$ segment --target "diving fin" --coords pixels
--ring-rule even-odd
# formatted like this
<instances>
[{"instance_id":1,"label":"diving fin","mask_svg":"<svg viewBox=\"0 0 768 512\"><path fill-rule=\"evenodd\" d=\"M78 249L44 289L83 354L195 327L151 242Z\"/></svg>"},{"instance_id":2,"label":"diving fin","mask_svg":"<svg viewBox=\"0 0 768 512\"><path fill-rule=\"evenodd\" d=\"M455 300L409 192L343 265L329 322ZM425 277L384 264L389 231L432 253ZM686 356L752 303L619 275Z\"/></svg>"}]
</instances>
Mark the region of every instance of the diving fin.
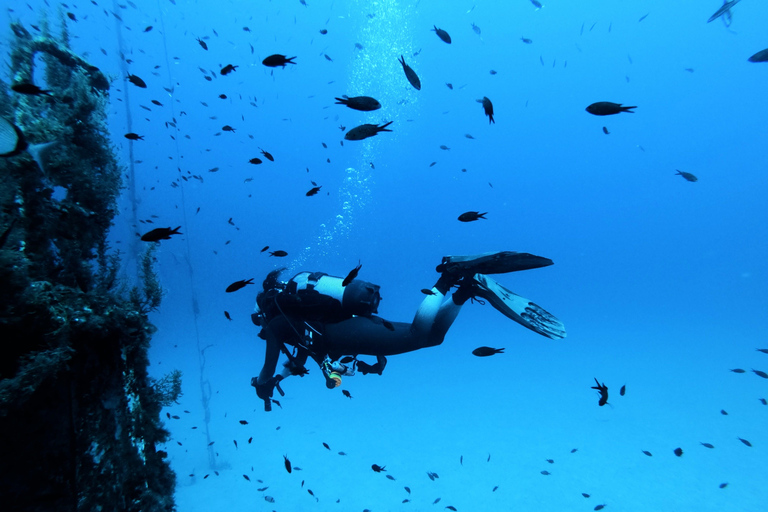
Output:
<instances>
[{"instance_id":1,"label":"diving fin","mask_svg":"<svg viewBox=\"0 0 768 512\"><path fill-rule=\"evenodd\" d=\"M523 253L507 251L500 251L467 256L449 256L443 257L442 262L436 269L440 273L444 272L471 275L476 273L485 274L498 274L544 267L554 264L552 260L527 253Z\"/></svg>"}]
</instances>

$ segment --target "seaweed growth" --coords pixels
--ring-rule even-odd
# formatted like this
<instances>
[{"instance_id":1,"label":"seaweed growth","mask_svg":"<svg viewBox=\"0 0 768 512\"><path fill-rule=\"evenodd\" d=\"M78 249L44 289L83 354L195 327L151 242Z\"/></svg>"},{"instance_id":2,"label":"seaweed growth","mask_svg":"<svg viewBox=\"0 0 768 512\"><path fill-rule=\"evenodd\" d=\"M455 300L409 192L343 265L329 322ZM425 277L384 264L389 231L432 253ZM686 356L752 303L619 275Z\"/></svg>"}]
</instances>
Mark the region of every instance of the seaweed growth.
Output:
<instances>
[{"instance_id":1,"label":"seaweed growth","mask_svg":"<svg viewBox=\"0 0 768 512\"><path fill-rule=\"evenodd\" d=\"M118 276L120 256L109 249L106 236L115 216L122 172L111 150L105 123L109 82L102 72L69 50L65 22L61 37L53 37L45 20L40 36L33 36L18 22L12 23L11 65L13 83L34 83L35 56L40 53L45 66L45 81L52 97L16 95L0 81L0 115L18 127L30 143L57 142L44 159L43 169L26 153L0 159L0 340L0 452L0 501L4 510L101 510L172 511L175 477L158 445L169 436L159 419L162 406L179 398L181 373L175 372L158 381L149 378L147 350L154 330L146 315L159 307L162 292L153 269L153 254L150 248L142 259L142 286L127 293Z\"/></svg>"}]
</instances>

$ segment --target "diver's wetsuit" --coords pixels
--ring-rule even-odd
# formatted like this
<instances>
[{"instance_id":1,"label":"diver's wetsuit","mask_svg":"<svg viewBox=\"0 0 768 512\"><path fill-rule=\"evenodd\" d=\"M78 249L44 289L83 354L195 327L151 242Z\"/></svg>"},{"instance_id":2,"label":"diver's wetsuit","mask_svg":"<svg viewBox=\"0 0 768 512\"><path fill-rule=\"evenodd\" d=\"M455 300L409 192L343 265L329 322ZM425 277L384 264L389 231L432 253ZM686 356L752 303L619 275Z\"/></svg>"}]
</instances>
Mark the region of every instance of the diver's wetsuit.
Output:
<instances>
[{"instance_id":1,"label":"diver's wetsuit","mask_svg":"<svg viewBox=\"0 0 768 512\"><path fill-rule=\"evenodd\" d=\"M432 294L426 296L419 307L412 323L390 322L374 315L366 316L355 316L345 313L332 304L303 304L297 295L283 291L280 283L259 294L257 301L260 311L260 319L266 322L259 336L267 341L264 365L257 379L252 383L267 407L274 386L287 376L307 373L303 366L308 357L312 357L322 369L325 358L335 361L346 355L366 355L377 356L377 363L372 365L356 360L357 367L363 374L372 373L381 374L386 364L385 356L399 354L441 344L461 307L453 300L444 300L450 285L442 278L432 290ZM274 375L281 351L290 358L280 376ZM284 348L285 344L295 347L296 352L293 356ZM312 333L310 337L305 336L306 332ZM258 320L254 314L254 323Z\"/></svg>"}]
</instances>

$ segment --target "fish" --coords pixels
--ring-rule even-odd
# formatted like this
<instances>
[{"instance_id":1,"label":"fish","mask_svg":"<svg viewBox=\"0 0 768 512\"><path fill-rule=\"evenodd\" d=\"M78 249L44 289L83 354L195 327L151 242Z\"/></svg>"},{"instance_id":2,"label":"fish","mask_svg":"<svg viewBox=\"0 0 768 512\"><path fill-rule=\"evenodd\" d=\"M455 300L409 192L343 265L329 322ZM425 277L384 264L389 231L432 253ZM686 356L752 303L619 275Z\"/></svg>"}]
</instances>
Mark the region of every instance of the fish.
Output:
<instances>
[{"instance_id":1,"label":"fish","mask_svg":"<svg viewBox=\"0 0 768 512\"><path fill-rule=\"evenodd\" d=\"M551 464L554 464L555 461L552 459L545 459L545 461Z\"/></svg>"},{"instance_id":2,"label":"fish","mask_svg":"<svg viewBox=\"0 0 768 512\"><path fill-rule=\"evenodd\" d=\"M730 16L730 12L731 8L737 4L741 0L732 0L730 1L724 1L724 4L706 21L709 23L722 16Z\"/></svg>"},{"instance_id":3,"label":"fish","mask_svg":"<svg viewBox=\"0 0 768 512\"><path fill-rule=\"evenodd\" d=\"M11 88L14 92L27 95L41 95L52 96L50 90L44 90L37 86L31 83L17 83L11 86Z\"/></svg>"},{"instance_id":4,"label":"fish","mask_svg":"<svg viewBox=\"0 0 768 512\"><path fill-rule=\"evenodd\" d=\"M624 106L621 104L603 101L594 103L586 107L586 111L591 114L598 116L602 116L618 114L622 112L634 113L631 109L637 108L637 106Z\"/></svg>"},{"instance_id":5,"label":"fish","mask_svg":"<svg viewBox=\"0 0 768 512\"><path fill-rule=\"evenodd\" d=\"M141 240L149 242L158 242L161 240L169 240L172 235L183 234L178 231L181 227L180 225L174 229L170 228L157 228L150 231L141 236Z\"/></svg>"},{"instance_id":6,"label":"fish","mask_svg":"<svg viewBox=\"0 0 768 512\"><path fill-rule=\"evenodd\" d=\"M434 26L433 30L442 41L450 45L452 41L450 36L445 30L438 28Z\"/></svg>"},{"instance_id":7,"label":"fish","mask_svg":"<svg viewBox=\"0 0 768 512\"><path fill-rule=\"evenodd\" d=\"M694 175L690 173L678 170L676 170L676 175L678 175L682 176L685 180L690 182L694 182L698 181L698 178Z\"/></svg>"},{"instance_id":8,"label":"fish","mask_svg":"<svg viewBox=\"0 0 768 512\"><path fill-rule=\"evenodd\" d=\"M722 489L726 488L728 484L729 483L725 482L720 484L719 483L719 488Z\"/></svg>"},{"instance_id":9,"label":"fish","mask_svg":"<svg viewBox=\"0 0 768 512\"><path fill-rule=\"evenodd\" d=\"M147 88L147 86L145 82L139 77L135 75L131 74L130 73L127 77L128 81L138 87L143 88Z\"/></svg>"},{"instance_id":10,"label":"fish","mask_svg":"<svg viewBox=\"0 0 768 512\"><path fill-rule=\"evenodd\" d=\"M530 0L532 4L537 8L535 9L539 9L543 7L541 3L537 0Z\"/></svg>"},{"instance_id":11,"label":"fish","mask_svg":"<svg viewBox=\"0 0 768 512\"><path fill-rule=\"evenodd\" d=\"M445 508L452 511L456 512L457 510L457 508L453 506L449 505L450 506L446 506Z\"/></svg>"},{"instance_id":12,"label":"fish","mask_svg":"<svg viewBox=\"0 0 768 512\"><path fill-rule=\"evenodd\" d=\"M607 128L607 127L604 126L602 129L603 133L607 135L607 134L611 134L610 133Z\"/></svg>"},{"instance_id":13,"label":"fish","mask_svg":"<svg viewBox=\"0 0 768 512\"><path fill-rule=\"evenodd\" d=\"M590 498L591 495L587 493L581 493L584 498Z\"/></svg>"},{"instance_id":14,"label":"fish","mask_svg":"<svg viewBox=\"0 0 768 512\"><path fill-rule=\"evenodd\" d=\"M262 62L262 64L268 67L284 67L288 64L297 64L293 60L296 56L288 58L286 56L279 54L274 54L265 58Z\"/></svg>"},{"instance_id":15,"label":"fish","mask_svg":"<svg viewBox=\"0 0 768 512\"><path fill-rule=\"evenodd\" d=\"M458 218L459 221L464 222L470 222L482 219L488 220L484 217L488 212L481 213L477 211L469 211L461 214Z\"/></svg>"},{"instance_id":16,"label":"fish","mask_svg":"<svg viewBox=\"0 0 768 512\"><path fill-rule=\"evenodd\" d=\"M239 423L242 425L247 425L248 423L248 421L246 420L239 420Z\"/></svg>"},{"instance_id":17,"label":"fish","mask_svg":"<svg viewBox=\"0 0 768 512\"><path fill-rule=\"evenodd\" d=\"M712 449L715 447L711 444L710 443L700 442L701 445L707 448Z\"/></svg>"},{"instance_id":18,"label":"fish","mask_svg":"<svg viewBox=\"0 0 768 512\"><path fill-rule=\"evenodd\" d=\"M421 90L421 83L419 78L410 66L406 64L403 56L401 55L399 62L401 63L407 79L412 86L417 90Z\"/></svg>"},{"instance_id":19,"label":"fish","mask_svg":"<svg viewBox=\"0 0 768 512\"><path fill-rule=\"evenodd\" d=\"M315 195L319 192L322 187L323 186L316 186L312 188L307 192L306 191L306 196L311 196Z\"/></svg>"},{"instance_id":20,"label":"fish","mask_svg":"<svg viewBox=\"0 0 768 512\"><path fill-rule=\"evenodd\" d=\"M644 450L641 452L647 456L651 457L652 455L652 453L650 451Z\"/></svg>"},{"instance_id":21,"label":"fish","mask_svg":"<svg viewBox=\"0 0 768 512\"><path fill-rule=\"evenodd\" d=\"M490 356L495 354L504 353L505 348L498 349L485 346L481 346L473 350L472 354L479 357L485 357Z\"/></svg>"},{"instance_id":22,"label":"fish","mask_svg":"<svg viewBox=\"0 0 768 512\"><path fill-rule=\"evenodd\" d=\"M386 478L392 480L392 481L396 481L395 477L390 474L386 475Z\"/></svg>"},{"instance_id":23,"label":"fish","mask_svg":"<svg viewBox=\"0 0 768 512\"><path fill-rule=\"evenodd\" d=\"M494 123L495 125L493 106L491 100L487 97L484 96L482 99L476 100L477 102L482 104L484 111L485 115L489 117L489 124Z\"/></svg>"},{"instance_id":24,"label":"fish","mask_svg":"<svg viewBox=\"0 0 768 512\"><path fill-rule=\"evenodd\" d=\"M233 440L233 441L234 444L237 450L238 446L238 445L236 440Z\"/></svg>"},{"instance_id":25,"label":"fish","mask_svg":"<svg viewBox=\"0 0 768 512\"><path fill-rule=\"evenodd\" d=\"M367 96L363 96L349 97L345 95L341 98L335 97L336 104L341 104L358 111L373 111L381 108L380 102L374 98Z\"/></svg>"},{"instance_id":26,"label":"fish","mask_svg":"<svg viewBox=\"0 0 768 512\"><path fill-rule=\"evenodd\" d=\"M438 147L442 150L450 150L450 147L449 147L445 145L441 145Z\"/></svg>"},{"instance_id":27,"label":"fish","mask_svg":"<svg viewBox=\"0 0 768 512\"><path fill-rule=\"evenodd\" d=\"M730 369L729 371L736 373L743 373L747 372L743 369L739 368L734 368L736 369Z\"/></svg>"},{"instance_id":28,"label":"fish","mask_svg":"<svg viewBox=\"0 0 768 512\"><path fill-rule=\"evenodd\" d=\"M197 41L202 48L207 51L208 49L208 47L205 41L204 41L199 38L197 38Z\"/></svg>"},{"instance_id":29,"label":"fish","mask_svg":"<svg viewBox=\"0 0 768 512\"><path fill-rule=\"evenodd\" d=\"M254 284L253 281L254 278L251 278L247 280L240 280L235 282L231 284L226 288L225 292L230 293L234 292L243 288L247 285Z\"/></svg>"},{"instance_id":30,"label":"fish","mask_svg":"<svg viewBox=\"0 0 768 512\"><path fill-rule=\"evenodd\" d=\"M274 251L270 251L270 257L274 256L275 257L284 257L288 255L289 254L285 251L281 250L278 250Z\"/></svg>"},{"instance_id":31,"label":"fish","mask_svg":"<svg viewBox=\"0 0 768 512\"><path fill-rule=\"evenodd\" d=\"M225 317L230 321L232 321L232 319L228 311L225 310L224 313Z\"/></svg>"},{"instance_id":32,"label":"fish","mask_svg":"<svg viewBox=\"0 0 768 512\"><path fill-rule=\"evenodd\" d=\"M224 125L222 128L223 131L227 131L229 132L236 133L236 130L232 127L229 125Z\"/></svg>"},{"instance_id":33,"label":"fish","mask_svg":"<svg viewBox=\"0 0 768 512\"><path fill-rule=\"evenodd\" d=\"M144 140L144 137L135 133L131 132L124 134L125 138L129 140L135 140L133 141L140 140Z\"/></svg>"},{"instance_id":34,"label":"fish","mask_svg":"<svg viewBox=\"0 0 768 512\"><path fill-rule=\"evenodd\" d=\"M678 457L681 457L683 454L683 450L679 447L674 450L674 454Z\"/></svg>"},{"instance_id":35,"label":"fish","mask_svg":"<svg viewBox=\"0 0 768 512\"><path fill-rule=\"evenodd\" d=\"M597 386L591 388L599 391L600 397L598 405L603 407L607 403L608 397L608 389L603 382L602 385L595 377L595 381Z\"/></svg>"},{"instance_id":36,"label":"fish","mask_svg":"<svg viewBox=\"0 0 768 512\"><path fill-rule=\"evenodd\" d=\"M352 399L353 398L348 390L342 390L342 394L346 397L350 399Z\"/></svg>"},{"instance_id":37,"label":"fish","mask_svg":"<svg viewBox=\"0 0 768 512\"><path fill-rule=\"evenodd\" d=\"M753 373L763 378L768 379L768 375L766 372L759 370L752 369Z\"/></svg>"},{"instance_id":38,"label":"fish","mask_svg":"<svg viewBox=\"0 0 768 512\"><path fill-rule=\"evenodd\" d=\"M274 162L274 158L272 154L266 151L261 148L259 148L263 156L269 160L269 161Z\"/></svg>"},{"instance_id":39,"label":"fish","mask_svg":"<svg viewBox=\"0 0 768 512\"><path fill-rule=\"evenodd\" d=\"M38 144L29 144L26 139L23 132L14 124L8 121L4 118L0 117L0 157L12 157L20 154L25 151L31 156L41 169L44 169L42 159L44 152L54 144L53 142Z\"/></svg>"},{"instance_id":40,"label":"fish","mask_svg":"<svg viewBox=\"0 0 768 512\"><path fill-rule=\"evenodd\" d=\"M742 443L749 447L751 447L753 446L750 441L747 440L739 437L737 437Z\"/></svg>"},{"instance_id":41,"label":"fish","mask_svg":"<svg viewBox=\"0 0 768 512\"><path fill-rule=\"evenodd\" d=\"M722 408L720 412L722 416L723 415L728 415L727 411L726 411L723 409Z\"/></svg>"},{"instance_id":42,"label":"fish","mask_svg":"<svg viewBox=\"0 0 768 512\"><path fill-rule=\"evenodd\" d=\"M548 476L552 474L549 471L545 470L539 472L544 476Z\"/></svg>"},{"instance_id":43,"label":"fish","mask_svg":"<svg viewBox=\"0 0 768 512\"><path fill-rule=\"evenodd\" d=\"M626 391L626 385L623 385L620 389L620 393L619 391L620 396L624 396Z\"/></svg>"},{"instance_id":44,"label":"fish","mask_svg":"<svg viewBox=\"0 0 768 512\"><path fill-rule=\"evenodd\" d=\"M328 33L327 29L320 29L319 32L320 34L325 35Z\"/></svg>"},{"instance_id":45,"label":"fish","mask_svg":"<svg viewBox=\"0 0 768 512\"><path fill-rule=\"evenodd\" d=\"M593 510L598 511L603 509L607 505L603 504L598 504L600 505L596 505Z\"/></svg>"},{"instance_id":46,"label":"fish","mask_svg":"<svg viewBox=\"0 0 768 512\"><path fill-rule=\"evenodd\" d=\"M249 163L256 165L263 163L264 162L260 159L256 157L249 159Z\"/></svg>"},{"instance_id":47,"label":"fish","mask_svg":"<svg viewBox=\"0 0 768 512\"><path fill-rule=\"evenodd\" d=\"M449 89L453 90L453 85L451 83L447 83L445 84Z\"/></svg>"},{"instance_id":48,"label":"fish","mask_svg":"<svg viewBox=\"0 0 768 512\"><path fill-rule=\"evenodd\" d=\"M349 272L342 282L342 287L345 287L353 281L357 276L362 266L362 265L359 261L359 264Z\"/></svg>"},{"instance_id":49,"label":"fish","mask_svg":"<svg viewBox=\"0 0 768 512\"><path fill-rule=\"evenodd\" d=\"M768 62L768 48L767 48L756 53L748 58L748 61L751 62L755 63L760 62Z\"/></svg>"},{"instance_id":50,"label":"fish","mask_svg":"<svg viewBox=\"0 0 768 512\"><path fill-rule=\"evenodd\" d=\"M768 405L768 400L767 400L764 398L760 398L758 399L762 404L763 405Z\"/></svg>"},{"instance_id":51,"label":"fish","mask_svg":"<svg viewBox=\"0 0 768 512\"><path fill-rule=\"evenodd\" d=\"M433 506L434 505L441 501L441 498L440 497L436 498L433 502Z\"/></svg>"},{"instance_id":52,"label":"fish","mask_svg":"<svg viewBox=\"0 0 768 512\"><path fill-rule=\"evenodd\" d=\"M481 35L481 30L479 26L478 26L474 23L471 24L473 30L477 35Z\"/></svg>"},{"instance_id":53,"label":"fish","mask_svg":"<svg viewBox=\"0 0 768 512\"><path fill-rule=\"evenodd\" d=\"M768 349L765 349L759 348L755 350L762 353L768 354Z\"/></svg>"},{"instance_id":54,"label":"fish","mask_svg":"<svg viewBox=\"0 0 768 512\"><path fill-rule=\"evenodd\" d=\"M263 247L260 251L262 253L268 250L269 248L269 246L267 246Z\"/></svg>"},{"instance_id":55,"label":"fish","mask_svg":"<svg viewBox=\"0 0 768 512\"><path fill-rule=\"evenodd\" d=\"M244 479L250 482L250 478L246 475L244 474L242 475Z\"/></svg>"},{"instance_id":56,"label":"fish","mask_svg":"<svg viewBox=\"0 0 768 512\"><path fill-rule=\"evenodd\" d=\"M411 490L408 486L404 486L405 491L410 495L411 494Z\"/></svg>"},{"instance_id":57,"label":"fish","mask_svg":"<svg viewBox=\"0 0 768 512\"><path fill-rule=\"evenodd\" d=\"M532 44L533 41L531 39L523 37L520 37L521 41L526 44Z\"/></svg>"},{"instance_id":58,"label":"fish","mask_svg":"<svg viewBox=\"0 0 768 512\"><path fill-rule=\"evenodd\" d=\"M322 443L323 445L326 449L330 450L330 446L326 443L324 442Z\"/></svg>"},{"instance_id":59,"label":"fish","mask_svg":"<svg viewBox=\"0 0 768 512\"><path fill-rule=\"evenodd\" d=\"M226 75L236 70L236 69L240 66L231 64L227 64L227 65L223 67L220 71L221 76L222 75Z\"/></svg>"},{"instance_id":60,"label":"fish","mask_svg":"<svg viewBox=\"0 0 768 512\"><path fill-rule=\"evenodd\" d=\"M385 472L385 466L380 466L376 464L372 464L371 468L372 468L373 471L378 473L381 472Z\"/></svg>"},{"instance_id":61,"label":"fish","mask_svg":"<svg viewBox=\"0 0 768 512\"><path fill-rule=\"evenodd\" d=\"M290 461L287 456L288 455L284 455L284 466L286 470L289 474L292 472L292 469Z\"/></svg>"},{"instance_id":62,"label":"fish","mask_svg":"<svg viewBox=\"0 0 768 512\"><path fill-rule=\"evenodd\" d=\"M349 130L344 137L345 140L356 141L363 140L367 138L372 137L383 131L390 132L393 130L385 128L393 123L393 120L380 126L373 124L364 124Z\"/></svg>"}]
</instances>

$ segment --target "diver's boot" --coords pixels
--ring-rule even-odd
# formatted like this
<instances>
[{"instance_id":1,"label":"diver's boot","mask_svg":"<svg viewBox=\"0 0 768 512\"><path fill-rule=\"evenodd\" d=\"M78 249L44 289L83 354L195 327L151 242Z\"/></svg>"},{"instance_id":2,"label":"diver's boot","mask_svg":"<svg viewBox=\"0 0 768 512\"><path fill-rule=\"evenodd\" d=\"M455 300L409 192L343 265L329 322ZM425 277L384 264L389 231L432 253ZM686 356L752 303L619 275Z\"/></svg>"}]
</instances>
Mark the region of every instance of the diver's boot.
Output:
<instances>
[{"instance_id":1,"label":"diver's boot","mask_svg":"<svg viewBox=\"0 0 768 512\"><path fill-rule=\"evenodd\" d=\"M486 274L496 274L545 267L553 264L552 260L527 253L522 253L507 251L501 251L465 256L449 256L443 257L441 264L436 267L436 272L466 276L471 276L477 273Z\"/></svg>"},{"instance_id":2,"label":"diver's boot","mask_svg":"<svg viewBox=\"0 0 768 512\"><path fill-rule=\"evenodd\" d=\"M473 276L464 279L461 283L458 290L453 294L453 299L456 304L461 305L468 299L480 297L486 300L496 309L506 316L531 330L549 338L556 339L564 338L566 334L563 324L555 317L536 304L512 292L484 274L477 273Z\"/></svg>"}]
</instances>

